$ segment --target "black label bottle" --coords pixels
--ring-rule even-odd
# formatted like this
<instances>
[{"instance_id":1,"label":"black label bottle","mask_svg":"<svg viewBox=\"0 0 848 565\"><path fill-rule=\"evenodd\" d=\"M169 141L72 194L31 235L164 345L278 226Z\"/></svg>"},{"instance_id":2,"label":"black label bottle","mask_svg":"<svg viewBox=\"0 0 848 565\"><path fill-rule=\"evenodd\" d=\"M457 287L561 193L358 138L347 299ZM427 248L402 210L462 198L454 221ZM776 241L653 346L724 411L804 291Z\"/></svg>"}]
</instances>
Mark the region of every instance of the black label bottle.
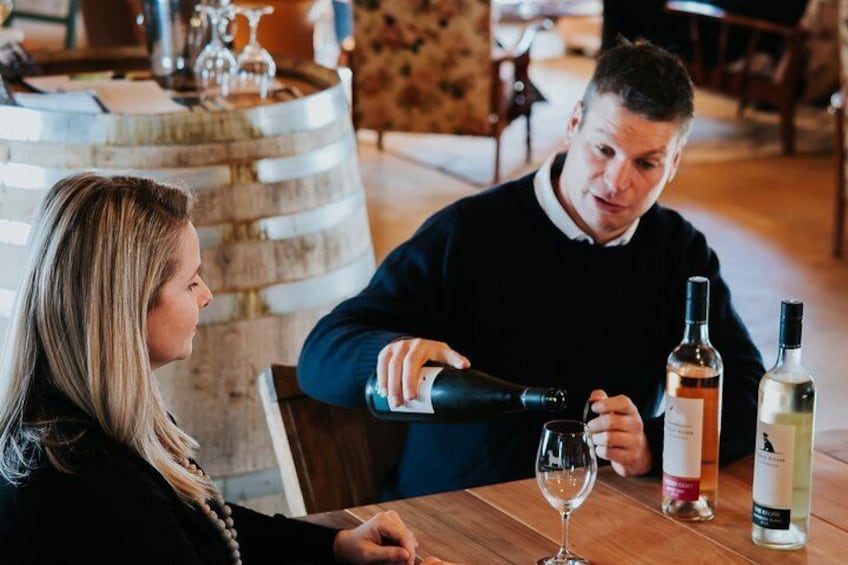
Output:
<instances>
[{"instance_id":1,"label":"black label bottle","mask_svg":"<svg viewBox=\"0 0 848 565\"><path fill-rule=\"evenodd\" d=\"M367 382L365 392L366 402L371 412L378 418L397 420L435 422L469 422L501 414L520 411L553 412L565 410L567 400L566 391L556 388L530 387L514 384L473 369L462 370L442 366L434 367L428 366L421 369L417 398L400 406L391 407L387 397L378 393L376 373Z\"/></svg>"},{"instance_id":2,"label":"black label bottle","mask_svg":"<svg viewBox=\"0 0 848 565\"><path fill-rule=\"evenodd\" d=\"M684 335L681 344L671 352L667 362L666 398L663 461L663 494L662 511L675 519L686 521L705 521L714 518L718 489L718 467L723 365L720 354L710 343L708 330L709 280L703 277L690 277L687 283L686 316Z\"/></svg>"},{"instance_id":3,"label":"black label bottle","mask_svg":"<svg viewBox=\"0 0 848 565\"><path fill-rule=\"evenodd\" d=\"M775 549L795 549L806 545L810 522L811 485L815 404L815 389L813 377L801 362L801 338L803 303L796 300L784 300L781 305L779 352L775 366L767 372L760 381L758 399L758 421L756 435L753 492L752 539L756 544Z\"/></svg>"}]
</instances>

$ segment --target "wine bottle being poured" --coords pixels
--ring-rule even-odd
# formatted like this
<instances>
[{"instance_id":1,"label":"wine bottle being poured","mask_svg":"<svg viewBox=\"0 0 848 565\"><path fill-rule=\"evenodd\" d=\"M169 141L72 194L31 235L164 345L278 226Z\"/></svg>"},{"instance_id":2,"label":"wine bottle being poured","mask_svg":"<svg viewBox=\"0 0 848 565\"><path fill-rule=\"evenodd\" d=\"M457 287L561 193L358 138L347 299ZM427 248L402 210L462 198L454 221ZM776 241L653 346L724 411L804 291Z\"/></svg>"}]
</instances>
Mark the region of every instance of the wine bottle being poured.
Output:
<instances>
[{"instance_id":1,"label":"wine bottle being poured","mask_svg":"<svg viewBox=\"0 0 848 565\"><path fill-rule=\"evenodd\" d=\"M376 372L368 381L365 390L365 398L370 411L377 417L382 419L429 422L470 422L502 414L522 411L545 412L557 412L565 409L567 402L566 390L544 387L528 387L512 383L473 369L462 370L444 366L432 367L422 367L416 399L392 408L388 398L378 392Z\"/></svg>"}]
</instances>

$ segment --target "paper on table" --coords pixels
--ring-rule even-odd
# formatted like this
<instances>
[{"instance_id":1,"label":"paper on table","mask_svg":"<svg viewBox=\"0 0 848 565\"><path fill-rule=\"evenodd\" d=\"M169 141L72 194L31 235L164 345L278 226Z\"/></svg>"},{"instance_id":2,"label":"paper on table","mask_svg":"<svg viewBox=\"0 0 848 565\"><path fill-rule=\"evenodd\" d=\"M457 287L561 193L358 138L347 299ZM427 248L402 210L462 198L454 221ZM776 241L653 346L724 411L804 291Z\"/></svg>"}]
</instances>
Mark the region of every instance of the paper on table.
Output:
<instances>
[{"instance_id":1,"label":"paper on table","mask_svg":"<svg viewBox=\"0 0 848 565\"><path fill-rule=\"evenodd\" d=\"M68 75L52 75L39 77L27 77L26 82L32 87L45 92L70 92L82 90L94 90L102 104L112 113L166 113L188 111L185 107L174 102L166 92L154 80L123 80L75 79Z\"/></svg>"},{"instance_id":2,"label":"paper on table","mask_svg":"<svg viewBox=\"0 0 848 565\"><path fill-rule=\"evenodd\" d=\"M106 108L113 113L125 113L129 114L148 113L168 113L189 111L185 107L174 102L162 88L154 80L135 81L127 80L107 81L96 87L97 96Z\"/></svg>"},{"instance_id":3,"label":"paper on table","mask_svg":"<svg viewBox=\"0 0 848 565\"><path fill-rule=\"evenodd\" d=\"M14 100L19 106L41 110L84 113L103 113L104 109L97 101L92 90L66 93L46 93L42 94L32 93L14 93Z\"/></svg>"}]
</instances>

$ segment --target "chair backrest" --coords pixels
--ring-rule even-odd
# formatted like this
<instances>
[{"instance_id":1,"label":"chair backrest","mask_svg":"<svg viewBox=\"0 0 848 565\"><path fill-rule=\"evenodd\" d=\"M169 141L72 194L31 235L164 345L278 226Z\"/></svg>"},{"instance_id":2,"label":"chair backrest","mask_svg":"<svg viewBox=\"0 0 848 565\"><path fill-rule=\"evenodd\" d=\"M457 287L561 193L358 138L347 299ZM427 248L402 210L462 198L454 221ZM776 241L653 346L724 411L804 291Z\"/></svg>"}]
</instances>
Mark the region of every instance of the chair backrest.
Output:
<instances>
[{"instance_id":1,"label":"chair backrest","mask_svg":"<svg viewBox=\"0 0 848 565\"><path fill-rule=\"evenodd\" d=\"M492 11L489 1L462 2L458 0L412 3L403 0L353 0L355 48L352 54L354 123L356 127L387 131L425 132L492 136L492 95L497 77L493 71L492 56Z\"/></svg>"},{"instance_id":2,"label":"chair backrest","mask_svg":"<svg viewBox=\"0 0 848 565\"><path fill-rule=\"evenodd\" d=\"M405 439L406 425L376 420L366 409L349 409L328 405L307 397L299 388L295 367L275 365L261 373L259 380L260 393L282 477L283 494L288 507L286 514L296 516L369 504L378 501L383 480L396 465Z\"/></svg>"},{"instance_id":3,"label":"chair backrest","mask_svg":"<svg viewBox=\"0 0 848 565\"><path fill-rule=\"evenodd\" d=\"M79 0L16 0L13 12L7 21L7 25L11 24L12 20L17 18L34 20L44 22L61 24L65 26L65 47L70 48L76 45L76 21L79 8Z\"/></svg>"}]
</instances>

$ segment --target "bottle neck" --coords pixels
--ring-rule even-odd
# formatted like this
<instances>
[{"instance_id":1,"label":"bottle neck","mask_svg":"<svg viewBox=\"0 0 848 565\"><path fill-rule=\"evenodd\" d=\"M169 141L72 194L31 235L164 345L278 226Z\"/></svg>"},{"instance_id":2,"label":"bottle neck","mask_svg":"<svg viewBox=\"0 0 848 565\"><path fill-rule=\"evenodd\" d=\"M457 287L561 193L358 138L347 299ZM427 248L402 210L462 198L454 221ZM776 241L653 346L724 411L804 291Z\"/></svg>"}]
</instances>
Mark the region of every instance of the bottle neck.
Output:
<instances>
[{"instance_id":1,"label":"bottle neck","mask_svg":"<svg viewBox=\"0 0 848 565\"><path fill-rule=\"evenodd\" d=\"M792 346L780 345L778 352L778 356L776 364L777 367L791 368L796 367L803 368L802 359L802 349L800 345Z\"/></svg>"},{"instance_id":2,"label":"bottle neck","mask_svg":"<svg viewBox=\"0 0 848 565\"><path fill-rule=\"evenodd\" d=\"M705 321L687 321L684 330L683 343L703 343L708 344L709 340L708 323Z\"/></svg>"},{"instance_id":3,"label":"bottle neck","mask_svg":"<svg viewBox=\"0 0 848 565\"><path fill-rule=\"evenodd\" d=\"M566 408L568 396L565 390L554 388L528 387L521 392L519 396L520 402L523 408L529 411L542 412L542 411L551 412L562 411Z\"/></svg>"}]
</instances>

